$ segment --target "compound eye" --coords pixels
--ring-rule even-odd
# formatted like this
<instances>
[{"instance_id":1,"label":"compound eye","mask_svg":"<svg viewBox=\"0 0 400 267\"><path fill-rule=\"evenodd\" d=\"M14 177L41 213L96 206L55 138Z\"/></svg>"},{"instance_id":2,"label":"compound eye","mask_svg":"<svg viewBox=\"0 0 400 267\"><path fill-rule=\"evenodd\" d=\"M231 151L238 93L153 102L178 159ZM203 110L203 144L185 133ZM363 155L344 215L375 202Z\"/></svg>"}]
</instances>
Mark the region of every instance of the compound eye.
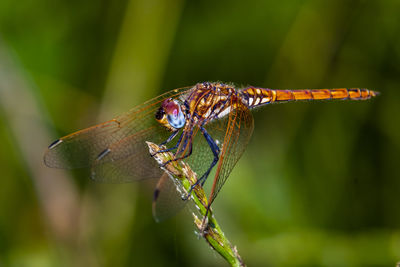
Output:
<instances>
[{"instance_id":1,"label":"compound eye","mask_svg":"<svg viewBox=\"0 0 400 267\"><path fill-rule=\"evenodd\" d=\"M167 99L163 104L164 110L167 117L168 122L173 128L178 129L182 128L185 124L185 118L184 114L181 109L179 103L176 101L171 99Z\"/></svg>"}]
</instances>

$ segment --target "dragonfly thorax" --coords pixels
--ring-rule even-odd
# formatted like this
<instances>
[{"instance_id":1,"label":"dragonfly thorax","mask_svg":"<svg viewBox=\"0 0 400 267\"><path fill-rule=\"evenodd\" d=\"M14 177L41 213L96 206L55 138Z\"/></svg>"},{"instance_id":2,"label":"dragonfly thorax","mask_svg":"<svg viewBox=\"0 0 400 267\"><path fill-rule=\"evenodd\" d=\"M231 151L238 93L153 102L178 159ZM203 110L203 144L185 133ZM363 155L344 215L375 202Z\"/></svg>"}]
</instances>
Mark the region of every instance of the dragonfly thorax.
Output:
<instances>
[{"instance_id":1,"label":"dragonfly thorax","mask_svg":"<svg viewBox=\"0 0 400 267\"><path fill-rule=\"evenodd\" d=\"M188 112L192 117L195 122L200 121L200 123L207 124L215 119L219 119L229 114L232 110L236 108L237 98L237 94L236 90L232 87L228 85L220 83L200 83L196 85L193 91L190 95L187 100L187 106Z\"/></svg>"},{"instance_id":2,"label":"dragonfly thorax","mask_svg":"<svg viewBox=\"0 0 400 267\"><path fill-rule=\"evenodd\" d=\"M156 120L162 125L171 131L175 131L181 128L185 125L186 121L185 115L181 108L181 107L180 103L176 100L175 100L171 98L164 100L162 104L158 110L157 111L155 115Z\"/></svg>"}]
</instances>

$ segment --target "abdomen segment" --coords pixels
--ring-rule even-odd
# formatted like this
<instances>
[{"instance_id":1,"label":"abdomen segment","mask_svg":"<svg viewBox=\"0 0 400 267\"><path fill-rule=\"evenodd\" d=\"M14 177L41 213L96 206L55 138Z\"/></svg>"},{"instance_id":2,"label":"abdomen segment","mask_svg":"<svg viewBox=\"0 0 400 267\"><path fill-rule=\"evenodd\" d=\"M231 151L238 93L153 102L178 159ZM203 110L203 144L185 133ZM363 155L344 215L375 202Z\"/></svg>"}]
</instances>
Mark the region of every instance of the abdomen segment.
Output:
<instances>
[{"instance_id":1,"label":"abdomen segment","mask_svg":"<svg viewBox=\"0 0 400 267\"><path fill-rule=\"evenodd\" d=\"M377 96L378 92L366 89L354 88L328 89L312 89L290 90L279 90L259 88L250 87L241 91L242 96L247 99L248 105L251 108L266 104L283 102L288 101L311 100L331 100L335 99L348 100L346 99L355 100L365 100Z\"/></svg>"}]
</instances>

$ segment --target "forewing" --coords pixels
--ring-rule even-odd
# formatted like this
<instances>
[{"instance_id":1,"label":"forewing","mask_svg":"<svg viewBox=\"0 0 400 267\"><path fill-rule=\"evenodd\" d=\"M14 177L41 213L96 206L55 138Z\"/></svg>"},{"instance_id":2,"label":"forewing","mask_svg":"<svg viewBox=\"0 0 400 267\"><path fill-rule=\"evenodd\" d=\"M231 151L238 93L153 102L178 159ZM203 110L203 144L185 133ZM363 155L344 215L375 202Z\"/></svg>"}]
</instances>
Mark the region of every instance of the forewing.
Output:
<instances>
[{"instance_id":1,"label":"forewing","mask_svg":"<svg viewBox=\"0 0 400 267\"><path fill-rule=\"evenodd\" d=\"M150 156L149 149L145 142L150 140L151 142L158 143L165 141L170 133L167 131L152 118L146 122L154 121L153 124L146 129L137 132L119 141L112 144L97 157L92 164L91 177L94 180L102 182L111 182L115 183L126 182L150 178L158 178L162 175L162 171L159 167L157 162Z\"/></svg>"},{"instance_id":2,"label":"forewing","mask_svg":"<svg viewBox=\"0 0 400 267\"><path fill-rule=\"evenodd\" d=\"M133 173L132 169L139 164L133 165L128 163L135 161L142 162L142 166L151 167L147 164L151 161L148 150L146 150L145 141L152 141L156 143L164 141L170 133L156 122L154 115L164 99L169 98L178 98L189 91L191 87L187 87L170 91L144 103L134 108L128 112L109 121L77 132L66 136L51 144L45 154L44 159L45 164L50 167L70 169L91 166L93 165L93 173L92 177L96 180L122 181L133 180L148 177L138 177L144 174L148 174L148 172L143 172L143 168ZM100 170L98 166L108 163ZM131 174L133 175L130 179L126 176ZM117 177L111 177L111 175L117 175Z\"/></svg>"}]
</instances>

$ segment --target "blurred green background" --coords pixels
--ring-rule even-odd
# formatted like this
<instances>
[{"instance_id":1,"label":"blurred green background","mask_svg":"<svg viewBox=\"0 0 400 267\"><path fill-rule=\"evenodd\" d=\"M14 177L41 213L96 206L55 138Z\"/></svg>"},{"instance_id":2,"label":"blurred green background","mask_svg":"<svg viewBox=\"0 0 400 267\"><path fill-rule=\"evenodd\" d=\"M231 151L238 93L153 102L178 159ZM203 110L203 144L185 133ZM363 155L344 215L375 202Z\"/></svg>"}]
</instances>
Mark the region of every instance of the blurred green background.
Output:
<instances>
[{"instance_id":1,"label":"blurred green background","mask_svg":"<svg viewBox=\"0 0 400 267\"><path fill-rule=\"evenodd\" d=\"M1 0L0 9L0 266L225 266L225 262L201 240L196 238L190 214L185 212L162 224L154 223L151 213L151 183L99 184L90 181L88 170L76 171L53 170L43 166L42 157L46 147L56 138L113 117L165 91L203 81L233 82L239 86L251 85L272 88L314 88L363 87L381 91L381 96L371 101L355 102L347 101L272 105L255 111L255 130L250 144L213 205L215 213L225 233L249 266L394 266L400 257L400 0L345 0L329 1L315 0L251 1L118 0L114 1L94 0L82 1L60 0Z\"/></svg>"}]
</instances>

